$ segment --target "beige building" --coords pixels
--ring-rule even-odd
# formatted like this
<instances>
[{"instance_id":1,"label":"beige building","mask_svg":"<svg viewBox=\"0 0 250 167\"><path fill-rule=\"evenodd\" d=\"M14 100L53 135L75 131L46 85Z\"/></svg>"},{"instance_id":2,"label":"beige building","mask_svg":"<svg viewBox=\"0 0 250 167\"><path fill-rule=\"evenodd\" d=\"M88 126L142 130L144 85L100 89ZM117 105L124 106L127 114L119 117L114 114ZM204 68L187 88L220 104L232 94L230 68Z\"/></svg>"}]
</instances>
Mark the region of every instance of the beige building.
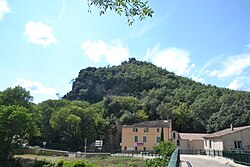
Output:
<instances>
[{"instance_id":1,"label":"beige building","mask_svg":"<svg viewBox=\"0 0 250 167\"><path fill-rule=\"evenodd\" d=\"M172 134L172 139L176 147L180 149L182 153L193 153L200 152L198 151L204 150L204 138L202 138L208 134L194 133L179 133L175 131L173 131Z\"/></svg>"},{"instance_id":2,"label":"beige building","mask_svg":"<svg viewBox=\"0 0 250 167\"><path fill-rule=\"evenodd\" d=\"M241 127L233 127L231 124L231 127L227 129L220 131L204 136L204 146L206 150L222 150L241 149L250 149L250 125Z\"/></svg>"},{"instance_id":3,"label":"beige building","mask_svg":"<svg viewBox=\"0 0 250 167\"><path fill-rule=\"evenodd\" d=\"M171 120L158 120L156 121L147 121L139 123L136 123L132 125L124 125L122 128L122 136L121 149L124 150L136 150L140 151L145 150L153 150L153 146L157 146L160 142L160 138L162 129L163 127L164 135L164 140L166 141L171 140L172 125Z\"/></svg>"}]
</instances>

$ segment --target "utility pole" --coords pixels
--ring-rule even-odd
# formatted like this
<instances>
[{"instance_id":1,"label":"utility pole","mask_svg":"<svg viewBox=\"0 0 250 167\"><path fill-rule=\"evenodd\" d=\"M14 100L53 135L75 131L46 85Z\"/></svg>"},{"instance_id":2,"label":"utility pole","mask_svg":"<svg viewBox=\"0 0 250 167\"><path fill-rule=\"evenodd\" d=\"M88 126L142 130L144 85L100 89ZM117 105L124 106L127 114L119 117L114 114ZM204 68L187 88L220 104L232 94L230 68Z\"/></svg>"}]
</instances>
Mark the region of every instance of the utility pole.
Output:
<instances>
[{"instance_id":1,"label":"utility pole","mask_svg":"<svg viewBox=\"0 0 250 167\"><path fill-rule=\"evenodd\" d=\"M85 155L86 157L87 147L87 138L85 138L85 144L84 149Z\"/></svg>"}]
</instances>

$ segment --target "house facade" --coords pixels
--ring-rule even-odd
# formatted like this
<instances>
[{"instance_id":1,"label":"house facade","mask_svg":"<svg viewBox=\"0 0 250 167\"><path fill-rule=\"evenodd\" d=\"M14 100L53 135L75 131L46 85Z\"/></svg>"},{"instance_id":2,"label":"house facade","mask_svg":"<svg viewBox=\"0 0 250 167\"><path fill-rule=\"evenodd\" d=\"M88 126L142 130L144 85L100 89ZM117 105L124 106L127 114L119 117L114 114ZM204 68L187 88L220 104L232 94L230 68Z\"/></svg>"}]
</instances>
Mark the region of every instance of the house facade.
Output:
<instances>
[{"instance_id":1,"label":"house facade","mask_svg":"<svg viewBox=\"0 0 250 167\"><path fill-rule=\"evenodd\" d=\"M250 125L241 127L233 127L231 124L231 127L227 129L220 131L204 136L204 148L207 150L223 150L242 149L250 149Z\"/></svg>"},{"instance_id":2,"label":"house facade","mask_svg":"<svg viewBox=\"0 0 250 167\"><path fill-rule=\"evenodd\" d=\"M153 150L153 146L159 145L161 136L161 132L163 129L164 137L164 141L166 141L171 140L172 124L171 120L157 120L155 121L148 121L132 124L134 125L124 125L122 128L122 136L121 149L124 150L134 150L138 151L149 150Z\"/></svg>"},{"instance_id":3,"label":"house facade","mask_svg":"<svg viewBox=\"0 0 250 167\"><path fill-rule=\"evenodd\" d=\"M202 138L208 134L200 133L179 133L175 131L173 131L172 134L172 140L176 147L180 149L182 153L193 153L197 152L201 150L204 150L204 138Z\"/></svg>"}]
</instances>

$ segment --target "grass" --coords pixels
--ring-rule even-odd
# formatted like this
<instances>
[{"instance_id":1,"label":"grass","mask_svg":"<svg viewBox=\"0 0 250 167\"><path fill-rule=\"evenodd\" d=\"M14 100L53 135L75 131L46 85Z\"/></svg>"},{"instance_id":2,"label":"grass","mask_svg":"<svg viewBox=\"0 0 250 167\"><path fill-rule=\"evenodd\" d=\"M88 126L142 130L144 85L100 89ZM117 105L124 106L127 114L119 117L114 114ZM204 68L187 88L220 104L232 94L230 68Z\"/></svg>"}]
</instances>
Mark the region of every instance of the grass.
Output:
<instances>
[{"instance_id":1,"label":"grass","mask_svg":"<svg viewBox=\"0 0 250 167\"><path fill-rule=\"evenodd\" d=\"M101 157L83 158L72 158L60 156L46 156L27 154L23 154L25 155L17 155L16 157L20 158L29 159L36 160L34 159L41 160L47 160L53 163L54 163L60 160L73 161L79 160L83 160L97 165L101 167L129 167L130 164L134 164L135 166L142 167L146 166L146 162L145 160L141 158L127 157L113 157L115 156L107 157Z\"/></svg>"}]
</instances>

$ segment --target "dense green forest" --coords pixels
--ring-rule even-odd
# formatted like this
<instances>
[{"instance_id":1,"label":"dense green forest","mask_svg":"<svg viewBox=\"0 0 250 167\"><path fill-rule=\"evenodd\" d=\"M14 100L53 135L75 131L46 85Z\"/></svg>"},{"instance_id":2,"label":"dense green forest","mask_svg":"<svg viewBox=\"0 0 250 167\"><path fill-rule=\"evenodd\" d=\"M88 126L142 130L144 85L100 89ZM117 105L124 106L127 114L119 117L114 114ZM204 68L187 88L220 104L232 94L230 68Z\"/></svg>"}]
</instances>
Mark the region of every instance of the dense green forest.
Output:
<instances>
[{"instance_id":1,"label":"dense green forest","mask_svg":"<svg viewBox=\"0 0 250 167\"><path fill-rule=\"evenodd\" d=\"M132 58L118 66L98 68L90 67L80 71L78 77L74 80L72 90L63 98L70 100L76 100L87 101L93 104L97 102L104 102L104 111L109 114L103 117L119 119L120 124L128 123L127 124L147 119L151 120L160 119L173 119L174 129L181 132L214 132L228 127L232 123L236 126L240 126L250 124L250 92L235 91L210 85L206 85L193 81L188 78L178 76L166 70L147 62L138 61ZM134 108L126 107L126 103L122 101L127 98L133 100ZM137 118L138 115L142 115L143 118Z\"/></svg>"},{"instance_id":2,"label":"dense green forest","mask_svg":"<svg viewBox=\"0 0 250 167\"><path fill-rule=\"evenodd\" d=\"M89 67L80 71L78 76L73 82L72 90L61 99L55 100L49 100L36 104L32 103L32 98L29 92L22 87L8 88L0 93L0 159L10 157L15 153L14 151L20 144L25 143L33 145L42 145L43 140L47 142L46 148L50 148L76 151L84 149L84 140L88 139L88 150L94 150L93 142L97 139L103 139L105 145L104 150L114 150L120 148L121 130L122 125L148 120L167 119L173 119L173 129L182 132L214 132L228 127L232 122L235 126L250 125L250 92L235 91L210 85L206 85L195 82L190 79L178 76L164 69L157 67L151 63L139 61L132 58L120 65L97 68Z\"/></svg>"}]
</instances>

